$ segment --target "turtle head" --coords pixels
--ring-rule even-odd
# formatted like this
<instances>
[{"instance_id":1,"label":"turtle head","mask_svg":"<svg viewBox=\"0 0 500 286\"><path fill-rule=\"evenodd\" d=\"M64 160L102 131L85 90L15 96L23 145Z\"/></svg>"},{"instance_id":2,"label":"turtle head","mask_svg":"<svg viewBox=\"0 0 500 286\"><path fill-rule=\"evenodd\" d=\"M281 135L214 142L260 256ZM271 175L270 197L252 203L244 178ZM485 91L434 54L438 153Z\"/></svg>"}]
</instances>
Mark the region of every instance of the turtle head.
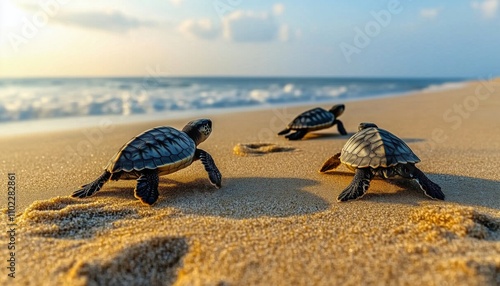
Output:
<instances>
[{"instance_id":1,"label":"turtle head","mask_svg":"<svg viewBox=\"0 0 500 286\"><path fill-rule=\"evenodd\" d=\"M212 123L210 119L198 119L190 122L186 124L182 131L186 133L195 143L197 145L198 145L207 139L211 133L212 129Z\"/></svg>"},{"instance_id":2,"label":"turtle head","mask_svg":"<svg viewBox=\"0 0 500 286\"><path fill-rule=\"evenodd\" d=\"M358 127L358 131L360 131L364 129L374 127L374 128L378 128L378 126L376 124L372 123L362 122L364 123L360 123Z\"/></svg>"},{"instance_id":3,"label":"turtle head","mask_svg":"<svg viewBox=\"0 0 500 286\"><path fill-rule=\"evenodd\" d=\"M339 105L335 105L328 111L330 112L337 118L343 113L345 109L345 105L343 104L337 104Z\"/></svg>"}]
</instances>

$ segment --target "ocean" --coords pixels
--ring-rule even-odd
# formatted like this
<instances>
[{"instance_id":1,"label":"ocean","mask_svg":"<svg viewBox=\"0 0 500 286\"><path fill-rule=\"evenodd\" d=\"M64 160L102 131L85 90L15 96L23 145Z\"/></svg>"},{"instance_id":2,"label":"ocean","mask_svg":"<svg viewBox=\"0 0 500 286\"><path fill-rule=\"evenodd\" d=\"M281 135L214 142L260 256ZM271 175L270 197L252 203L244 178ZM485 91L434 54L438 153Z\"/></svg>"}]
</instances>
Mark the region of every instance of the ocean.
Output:
<instances>
[{"instance_id":1,"label":"ocean","mask_svg":"<svg viewBox=\"0 0 500 286\"><path fill-rule=\"evenodd\" d=\"M161 116L169 113L206 111L245 107L266 107L270 106L341 102L379 96L395 96L417 91L460 87L464 79L400 79L378 78L264 78L242 77L194 77L176 78L130 77L128 78L42 78L20 79L0 79L0 125L13 122L75 117L84 118L92 116L113 115L126 116L144 114L151 116Z\"/></svg>"}]
</instances>

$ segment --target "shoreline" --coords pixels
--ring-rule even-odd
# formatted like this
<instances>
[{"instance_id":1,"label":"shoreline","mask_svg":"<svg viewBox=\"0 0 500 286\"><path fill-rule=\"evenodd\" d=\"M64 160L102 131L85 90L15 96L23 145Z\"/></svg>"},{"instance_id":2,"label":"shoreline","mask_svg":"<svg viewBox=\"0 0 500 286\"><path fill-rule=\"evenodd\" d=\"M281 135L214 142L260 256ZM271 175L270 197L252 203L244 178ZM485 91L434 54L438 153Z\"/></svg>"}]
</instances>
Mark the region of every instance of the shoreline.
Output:
<instances>
[{"instance_id":1,"label":"shoreline","mask_svg":"<svg viewBox=\"0 0 500 286\"><path fill-rule=\"evenodd\" d=\"M168 110L156 113L142 114L135 114L126 116L122 115L100 115L69 117L61 117L45 118L32 120L10 121L0 123L0 132L6 136L10 137L44 133L61 132L97 126L101 121L111 121L121 125L160 121L161 120L176 120L199 116L217 115L244 112L265 111L275 109L291 108L311 106L331 104L356 102L369 100L384 99L408 96L445 91L449 91L462 88L474 82L469 80L465 80L458 82L448 82L440 84L436 87L432 85L421 90L417 90L405 92L381 94L363 97L347 98L340 98L333 100L323 100L311 102L304 102L269 104L249 106L245 106L222 108L210 108L195 110ZM65 125L66 121L73 121L71 126Z\"/></svg>"},{"instance_id":2,"label":"shoreline","mask_svg":"<svg viewBox=\"0 0 500 286\"><path fill-rule=\"evenodd\" d=\"M95 195L85 200L68 197L77 187L94 179L102 172L102 168L121 145L142 131L161 124L160 120L96 128L2 138L0 144L2 170L16 173L17 230L20 238L16 255L20 272L15 281L20 285L78 285L119 283L125 281L136 284L205 285L293 285L415 284L492 285L500 284L500 174L497 169L500 158L500 127L497 122L500 109L500 79L487 82L472 82L459 89L416 94L405 96L349 102L341 117L349 136L340 136L335 127L308 134L305 140L292 142L275 135L291 119L312 105L209 115L214 125L212 134L200 147L211 154L223 176L222 188L216 189L210 184L203 166L198 162L173 174L160 178L160 199L152 206L142 205L133 195L134 181L109 182ZM344 167L322 175L317 171L325 160L340 150L350 136L355 133L360 122L373 122L403 139L422 161L416 165L441 187L446 196L445 201L429 200L414 182L373 180L366 195L358 201L337 204L336 197L352 180L354 174ZM260 143L294 147L286 152L247 156L234 155L233 148L239 143ZM187 119L171 119L169 125L182 129ZM0 200L6 202L6 192L0 192ZM8 283L8 276L2 275L0 283ZM7 229L7 220L1 220L1 228Z\"/></svg>"}]
</instances>

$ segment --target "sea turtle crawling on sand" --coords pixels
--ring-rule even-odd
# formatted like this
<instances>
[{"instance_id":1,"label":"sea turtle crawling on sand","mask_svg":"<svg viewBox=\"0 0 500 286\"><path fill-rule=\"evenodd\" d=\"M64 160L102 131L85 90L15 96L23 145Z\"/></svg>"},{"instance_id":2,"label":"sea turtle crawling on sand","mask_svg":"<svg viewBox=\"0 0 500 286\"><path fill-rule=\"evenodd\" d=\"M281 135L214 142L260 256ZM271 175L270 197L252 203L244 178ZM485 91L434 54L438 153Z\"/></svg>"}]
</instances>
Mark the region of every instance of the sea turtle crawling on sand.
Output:
<instances>
[{"instance_id":1,"label":"sea turtle crawling on sand","mask_svg":"<svg viewBox=\"0 0 500 286\"><path fill-rule=\"evenodd\" d=\"M338 129L339 133L343 135L348 135L341 121L337 119L345 110L345 106L343 104L339 104L333 106L330 110L326 110L322 108L315 108L304 112L296 117L293 121L288 124L287 128L278 133L278 135L283 135L287 134L292 130L297 131L293 133L285 136L288 140L298 140L302 138L309 132L328 128L336 124Z\"/></svg>"},{"instance_id":2,"label":"sea turtle crawling on sand","mask_svg":"<svg viewBox=\"0 0 500 286\"><path fill-rule=\"evenodd\" d=\"M200 160L208 174L210 182L220 189L222 176L210 154L196 147L208 138L212 130L212 122L208 119L199 119L190 122L180 131L174 128L165 126L150 129L133 138L127 143L111 158L102 175L92 182L83 186L72 194L72 196L82 198L90 196L101 189L108 180L131 179L137 179L137 184L135 190L135 197L139 199L144 203L151 205L157 200L159 195L158 190L159 176L173 173L190 165L193 161Z\"/></svg>"},{"instance_id":3,"label":"sea turtle crawling on sand","mask_svg":"<svg viewBox=\"0 0 500 286\"><path fill-rule=\"evenodd\" d=\"M414 165L421 161L402 140L388 131L378 128L374 123L361 123L358 128L358 132L350 138L339 153L327 160L323 165L319 172L325 172L336 168L342 163L355 172L355 175L350 185L341 192L337 199L339 202L357 199L362 197L366 192L373 177L378 176L385 179L398 178L412 179L416 180L420 187L429 198L444 200L444 195L441 190L440 186L431 181L424 173Z\"/></svg>"}]
</instances>

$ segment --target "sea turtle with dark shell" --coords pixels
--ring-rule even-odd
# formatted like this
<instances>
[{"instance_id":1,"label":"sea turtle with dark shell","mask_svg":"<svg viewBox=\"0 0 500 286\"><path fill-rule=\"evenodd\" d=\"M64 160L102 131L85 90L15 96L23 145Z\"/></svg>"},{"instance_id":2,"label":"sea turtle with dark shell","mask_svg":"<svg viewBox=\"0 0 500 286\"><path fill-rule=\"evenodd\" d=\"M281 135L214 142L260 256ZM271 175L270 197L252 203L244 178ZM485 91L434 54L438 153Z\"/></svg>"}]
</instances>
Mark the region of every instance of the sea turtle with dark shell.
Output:
<instances>
[{"instance_id":1,"label":"sea turtle with dark shell","mask_svg":"<svg viewBox=\"0 0 500 286\"><path fill-rule=\"evenodd\" d=\"M158 190L159 176L170 174L189 166L193 161L200 160L204 166L210 181L215 187L220 188L222 177L211 155L197 146L208 138L212 130L212 122L208 119L199 119L190 122L180 131L172 127L163 126L150 129L136 136L124 145L120 149L111 159L102 174L94 181L83 186L72 194L72 196L82 198L91 196L100 190L104 184L110 180L129 179L137 179L137 184L133 194L144 203L150 205L157 201L159 194Z\"/></svg>"},{"instance_id":2,"label":"sea turtle with dark shell","mask_svg":"<svg viewBox=\"0 0 500 286\"><path fill-rule=\"evenodd\" d=\"M329 128L336 125L340 134L347 135L347 133L342 122L338 118L345 110L345 104L339 104L333 106L329 111L319 107L304 112L296 117L293 121L288 124L287 128L279 132L278 135L286 135L285 137L290 140L297 140L301 139L309 132ZM292 131L296 132L289 134Z\"/></svg>"},{"instance_id":3,"label":"sea turtle with dark shell","mask_svg":"<svg viewBox=\"0 0 500 286\"><path fill-rule=\"evenodd\" d=\"M341 192L337 199L339 202L352 200L361 198L366 192L369 187L371 179L378 176L384 179L396 179L401 178L414 180L419 184L425 195L433 199L444 200L445 196L441 190L440 186L433 182L419 169L414 165L421 161L405 143L405 142L393 134L383 129L379 128L374 123L361 123L359 126L359 131L350 138L339 153L327 160L323 165L319 172L324 172L335 169L342 163L355 172L355 175L350 185Z\"/></svg>"}]
</instances>

